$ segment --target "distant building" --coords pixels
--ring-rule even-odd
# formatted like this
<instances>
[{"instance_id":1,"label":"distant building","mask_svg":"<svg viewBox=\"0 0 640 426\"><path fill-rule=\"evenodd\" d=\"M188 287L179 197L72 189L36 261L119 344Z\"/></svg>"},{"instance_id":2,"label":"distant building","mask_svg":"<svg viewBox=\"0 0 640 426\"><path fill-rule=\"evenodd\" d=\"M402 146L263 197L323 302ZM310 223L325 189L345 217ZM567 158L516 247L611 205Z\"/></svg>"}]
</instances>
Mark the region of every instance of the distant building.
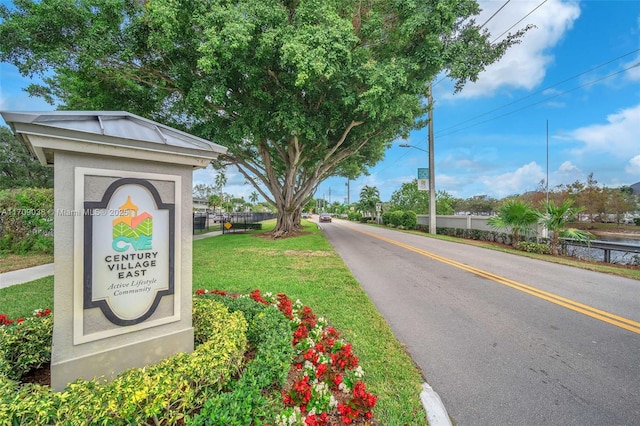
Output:
<instances>
[{"instance_id":1,"label":"distant building","mask_svg":"<svg viewBox=\"0 0 640 426\"><path fill-rule=\"evenodd\" d=\"M193 210L196 211L206 211L209 207L208 200L203 198L201 198L193 197Z\"/></svg>"}]
</instances>

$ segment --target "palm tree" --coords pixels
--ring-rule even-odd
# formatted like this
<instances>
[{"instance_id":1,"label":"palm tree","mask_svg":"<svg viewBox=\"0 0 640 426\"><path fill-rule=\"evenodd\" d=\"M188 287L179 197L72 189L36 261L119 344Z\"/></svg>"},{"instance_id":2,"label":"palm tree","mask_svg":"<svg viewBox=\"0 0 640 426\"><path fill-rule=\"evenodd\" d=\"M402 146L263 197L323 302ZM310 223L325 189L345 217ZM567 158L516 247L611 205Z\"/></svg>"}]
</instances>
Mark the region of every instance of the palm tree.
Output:
<instances>
[{"instance_id":1,"label":"palm tree","mask_svg":"<svg viewBox=\"0 0 640 426\"><path fill-rule=\"evenodd\" d=\"M490 218L487 223L494 228L499 229L508 229L513 235L512 246L517 247L521 236L533 233L533 227L537 222L539 217L537 213L529 204L516 200L508 200L498 209L498 215Z\"/></svg>"},{"instance_id":2,"label":"palm tree","mask_svg":"<svg viewBox=\"0 0 640 426\"><path fill-rule=\"evenodd\" d=\"M373 212L375 211L376 203L380 202L380 197L378 188L368 186L364 186L360 192L360 208L371 216L373 216Z\"/></svg>"},{"instance_id":3,"label":"palm tree","mask_svg":"<svg viewBox=\"0 0 640 426\"><path fill-rule=\"evenodd\" d=\"M259 194L255 191L254 191L250 194L249 199L253 204L256 204L258 200L259 196Z\"/></svg>"},{"instance_id":4,"label":"palm tree","mask_svg":"<svg viewBox=\"0 0 640 426\"><path fill-rule=\"evenodd\" d=\"M215 180L215 187L218 191L221 199L224 198L223 195L222 191L224 186L226 185L227 181L226 175L222 172L220 172L216 175Z\"/></svg>"},{"instance_id":5,"label":"palm tree","mask_svg":"<svg viewBox=\"0 0 640 426\"><path fill-rule=\"evenodd\" d=\"M216 194L211 194L213 195L209 195L208 200L209 205L213 208L214 214L216 211L216 207L220 206L222 204L222 200L220 196Z\"/></svg>"},{"instance_id":6,"label":"palm tree","mask_svg":"<svg viewBox=\"0 0 640 426\"><path fill-rule=\"evenodd\" d=\"M538 213L539 217L538 222L552 232L551 243L552 255L558 255L559 238L571 238L588 243L593 236L589 232L573 228L565 228L567 222L583 210L583 208L572 209L573 200L568 199L558 206L552 201L542 203L543 207L543 212Z\"/></svg>"}]
</instances>

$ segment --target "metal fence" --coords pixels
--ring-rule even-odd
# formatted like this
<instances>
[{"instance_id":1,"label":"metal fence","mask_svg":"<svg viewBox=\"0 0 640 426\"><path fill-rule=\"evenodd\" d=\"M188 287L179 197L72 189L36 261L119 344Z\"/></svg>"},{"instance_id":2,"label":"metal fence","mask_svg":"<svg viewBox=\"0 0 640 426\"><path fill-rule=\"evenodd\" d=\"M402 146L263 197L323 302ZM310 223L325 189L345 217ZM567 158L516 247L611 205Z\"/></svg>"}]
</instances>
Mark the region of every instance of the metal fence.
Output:
<instances>
[{"instance_id":1,"label":"metal fence","mask_svg":"<svg viewBox=\"0 0 640 426\"><path fill-rule=\"evenodd\" d=\"M252 212L230 213L226 213L218 214L194 212L193 215L193 233L213 231L225 231L224 223L228 222L232 224L249 224L256 223L275 218L277 214L273 213Z\"/></svg>"}]
</instances>

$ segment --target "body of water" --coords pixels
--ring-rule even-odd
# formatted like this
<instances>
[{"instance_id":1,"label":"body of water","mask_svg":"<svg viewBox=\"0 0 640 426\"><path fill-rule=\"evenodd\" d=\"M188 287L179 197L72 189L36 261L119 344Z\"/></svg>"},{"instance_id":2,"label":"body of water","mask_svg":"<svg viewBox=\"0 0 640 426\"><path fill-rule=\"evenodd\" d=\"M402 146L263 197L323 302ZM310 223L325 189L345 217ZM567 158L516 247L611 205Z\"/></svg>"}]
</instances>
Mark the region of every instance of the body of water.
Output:
<instances>
[{"instance_id":1,"label":"body of water","mask_svg":"<svg viewBox=\"0 0 640 426\"><path fill-rule=\"evenodd\" d=\"M569 246L567 249L567 254L578 258L599 261L604 261L604 251L603 249ZM640 234L626 234L622 235L608 234L597 235L594 240L612 242L633 245L640 248ZM640 265L640 253L616 251L611 251L611 263L629 265Z\"/></svg>"}]
</instances>

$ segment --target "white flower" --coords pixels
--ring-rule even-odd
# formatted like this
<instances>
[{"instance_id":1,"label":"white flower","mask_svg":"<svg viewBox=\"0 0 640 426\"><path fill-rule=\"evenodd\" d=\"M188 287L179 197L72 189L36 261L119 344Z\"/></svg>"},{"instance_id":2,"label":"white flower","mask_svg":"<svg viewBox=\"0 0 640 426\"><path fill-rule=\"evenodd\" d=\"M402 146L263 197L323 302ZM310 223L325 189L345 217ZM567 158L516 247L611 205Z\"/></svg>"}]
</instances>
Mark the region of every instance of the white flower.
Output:
<instances>
[{"instance_id":1,"label":"white flower","mask_svg":"<svg viewBox=\"0 0 640 426\"><path fill-rule=\"evenodd\" d=\"M326 383L324 382L319 382L314 386L314 390L320 394L321 395L326 392L328 391L328 387Z\"/></svg>"},{"instance_id":2,"label":"white flower","mask_svg":"<svg viewBox=\"0 0 640 426\"><path fill-rule=\"evenodd\" d=\"M330 395L330 399L329 404L332 409L336 407L338 405L338 401L335 399L333 395Z\"/></svg>"}]
</instances>

